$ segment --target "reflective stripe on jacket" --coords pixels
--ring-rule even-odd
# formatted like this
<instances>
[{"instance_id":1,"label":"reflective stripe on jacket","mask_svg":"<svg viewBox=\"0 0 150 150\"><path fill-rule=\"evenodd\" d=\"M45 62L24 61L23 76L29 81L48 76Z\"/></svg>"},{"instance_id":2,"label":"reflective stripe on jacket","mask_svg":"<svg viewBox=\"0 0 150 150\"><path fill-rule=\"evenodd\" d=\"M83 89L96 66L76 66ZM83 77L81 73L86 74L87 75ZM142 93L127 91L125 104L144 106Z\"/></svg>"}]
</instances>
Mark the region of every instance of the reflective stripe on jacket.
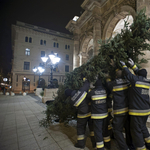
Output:
<instances>
[{"instance_id":1,"label":"reflective stripe on jacket","mask_svg":"<svg viewBox=\"0 0 150 150\"><path fill-rule=\"evenodd\" d=\"M149 80L144 77L140 76L136 76L132 74L126 66L125 65L124 70L126 78L130 81L131 85L130 89L129 90L129 113L130 115L139 116L145 116L150 115L150 109L149 92L150 84L150 80Z\"/></svg>"}]
</instances>

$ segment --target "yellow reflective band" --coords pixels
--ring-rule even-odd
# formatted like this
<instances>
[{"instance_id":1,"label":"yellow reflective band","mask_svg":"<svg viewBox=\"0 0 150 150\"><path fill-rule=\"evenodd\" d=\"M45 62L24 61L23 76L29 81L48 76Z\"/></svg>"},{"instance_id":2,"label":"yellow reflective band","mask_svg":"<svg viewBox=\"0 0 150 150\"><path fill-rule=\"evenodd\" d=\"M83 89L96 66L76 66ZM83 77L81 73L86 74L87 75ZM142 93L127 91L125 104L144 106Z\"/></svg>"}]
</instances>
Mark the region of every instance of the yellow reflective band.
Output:
<instances>
[{"instance_id":1,"label":"yellow reflective band","mask_svg":"<svg viewBox=\"0 0 150 150\"><path fill-rule=\"evenodd\" d=\"M94 132L92 132L91 131L90 136L94 136Z\"/></svg>"},{"instance_id":2,"label":"yellow reflective band","mask_svg":"<svg viewBox=\"0 0 150 150\"><path fill-rule=\"evenodd\" d=\"M79 135L77 138L77 140L83 140L84 139L84 135Z\"/></svg>"},{"instance_id":3,"label":"yellow reflective band","mask_svg":"<svg viewBox=\"0 0 150 150\"><path fill-rule=\"evenodd\" d=\"M90 89L87 91L90 92L92 90Z\"/></svg>"},{"instance_id":4,"label":"yellow reflective band","mask_svg":"<svg viewBox=\"0 0 150 150\"><path fill-rule=\"evenodd\" d=\"M104 147L104 144L100 145L97 145L97 148L100 148Z\"/></svg>"},{"instance_id":5,"label":"yellow reflective band","mask_svg":"<svg viewBox=\"0 0 150 150\"><path fill-rule=\"evenodd\" d=\"M124 68L128 66L125 65L121 68Z\"/></svg>"},{"instance_id":6,"label":"yellow reflective band","mask_svg":"<svg viewBox=\"0 0 150 150\"><path fill-rule=\"evenodd\" d=\"M107 117L108 115L108 114L104 116L91 116L91 119L102 119Z\"/></svg>"},{"instance_id":7,"label":"yellow reflective band","mask_svg":"<svg viewBox=\"0 0 150 150\"><path fill-rule=\"evenodd\" d=\"M118 88L113 89L113 91L121 91L129 88L128 87L127 85L126 87Z\"/></svg>"},{"instance_id":8,"label":"yellow reflective band","mask_svg":"<svg viewBox=\"0 0 150 150\"><path fill-rule=\"evenodd\" d=\"M79 138L76 139L78 140L83 140L85 138L83 137Z\"/></svg>"},{"instance_id":9,"label":"yellow reflective band","mask_svg":"<svg viewBox=\"0 0 150 150\"><path fill-rule=\"evenodd\" d=\"M81 103L85 98L87 94L87 92L83 97L76 105L76 107L80 105Z\"/></svg>"},{"instance_id":10,"label":"yellow reflective band","mask_svg":"<svg viewBox=\"0 0 150 150\"><path fill-rule=\"evenodd\" d=\"M126 110L122 111L113 113L114 114L120 114L128 112L128 110Z\"/></svg>"},{"instance_id":11,"label":"yellow reflective band","mask_svg":"<svg viewBox=\"0 0 150 150\"><path fill-rule=\"evenodd\" d=\"M113 127L108 127L108 130L111 130L112 128Z\"/></svg>"},{"instance_id":12,"label":"yellow reflective band","mask_svg":"<svg viewBox=\"0 0 150 150\"><path fill-rule=\"evenodd\" d=\"M112 140L109 138L110 139L105 140L107 139L104 139L104 142L108 142Z\"/></svg>"},{"instance_id":13,"label":"yellow reflective band","mask_svg":"<svg viewBox=\"0 0 150 150\"><path fill-rule=\"evenodd\" d=\"M150 115L150 112L144 113L131 112L129 112L129 115L142 116Z\"/></svg>"},{"instance_id":14,"label":"yellow reflective band","mask_svg":"<svg viewBox=\"0 0 150 150\"><path fill-rule=\"evenodd\" d=\"M102 97L91 98L93 99L91 100L97 100L102 99L106 99L106 96Z\"/></svg>"},{"instance_id":15,"label":"yellow reflective band","mask_svg":"<svg viewBox=\"0 0 150 150\"><path fill-rule=\"evenodd\" d=\"M89 114L79 115L78 113L77 118L86 118L91 116L91 113L87 113Z\"/></svg>"},{"instance_id":16,"label":"yellow reflective band","mask_svg":"<svg viewBox=\"0 0 150 150\"><path fill-rule=\"evenodd\" d=\"M109 82L112 80L109 78L107 78L106 81Z\"/></svg>"},{"instance_id":17,"label":"yellow reflective band","mask_svg":"<svg viewBox=\"0 0 150 150\"><path fill-rule=\"evenodd\" d=\"M146 141L146 143L150 143L150 139Z\"/></svg>"},{"instance_id":18,"label":"yellow reflective band","mask_svg":"<svg viewBox=\"0 0 150 150\"><path fill-rule=\"evenodd\" d=\"M112 112L112 108L110 108L109 107L108 112Z\"/></svg>"},{"instance_id":19,"label":"yellow reflective band","mask_svg":"<svg viewBox=\"0 0 150 150\"><path fill-rule=\"evenodd\" d=\"M137 66L135 64L132 68L133 71Z\"/></svg>"},{"instance_id":20,"label":"yellow reflective band","mask_svg":"<svg viewBox=\"0 0 150 150\"><path fill-rule=\"evenodd\" d=\"M139 87L149 89L150 87L145 85L137 84L135 84L135 87Z\"/></svg>"}]
</instances>

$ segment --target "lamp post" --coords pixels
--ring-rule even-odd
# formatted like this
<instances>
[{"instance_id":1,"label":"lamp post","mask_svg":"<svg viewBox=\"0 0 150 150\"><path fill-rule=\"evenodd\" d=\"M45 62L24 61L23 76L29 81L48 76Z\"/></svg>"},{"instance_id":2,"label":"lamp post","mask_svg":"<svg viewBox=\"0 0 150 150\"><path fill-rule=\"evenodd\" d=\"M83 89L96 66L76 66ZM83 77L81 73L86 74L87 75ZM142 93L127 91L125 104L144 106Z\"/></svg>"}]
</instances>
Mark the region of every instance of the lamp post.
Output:
<instances>
[{"instance_id":1,"label":"lamp post","mask_svg":"<svg viewBox=\"0 0 150 150\"><path fill-rule=\"evenodd\" d=\"M7 78L3 78L4 84L4 92L3 90L4 93L3 94L5 95L5 88L6 86L5 85L8 80Z\"/></svg>"},{"instance_id":2,"label":"lamp post","mask_svg":"<svg viewBox=\"0 0 150 150\"><path fill-rule=\"evenodd\" d=\"M53 51L49 56L49 62L47 63L48 57L44 56L46 57L41 57L42 60L45 64L46 66L46 62L49 67L50 67L50 78L49 82L50 82L48 86L48 88L55 88L55 85L53 83L53 69L55 68L56 64L58 64L60 60L60 58L59 58L57 53L53 53Z\"/></svg>"},{"instance_id":3,"label":"lamp post","mask_svg":"<svg viewBox=\"0 0 150 150\"><path fill-rule=\"evenodd\" d=\"M37 88L41 88L40 81L40 77L45 70L45 68L44 70L40 64L37 68L35 67L33 68L33 72L39 74L39 79Z\"/></svg>"}]
</instances>

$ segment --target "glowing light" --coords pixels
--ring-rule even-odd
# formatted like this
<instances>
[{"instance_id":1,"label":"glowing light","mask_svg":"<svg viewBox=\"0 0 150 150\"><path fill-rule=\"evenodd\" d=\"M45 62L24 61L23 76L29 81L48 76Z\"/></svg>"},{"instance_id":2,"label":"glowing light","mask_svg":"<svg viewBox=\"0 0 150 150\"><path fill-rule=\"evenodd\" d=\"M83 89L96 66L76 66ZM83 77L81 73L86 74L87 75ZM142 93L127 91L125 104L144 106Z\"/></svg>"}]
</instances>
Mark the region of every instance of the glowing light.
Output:
<instances>
[{"instance_id":1,"label":"glowing light","mask_svg":"<svg viewBox=\"0 0 150 150\"><path fill-rule=\"evenodd\" d=\"M47 62L48 58L49 57L41 57L41 58L43 62Z\"/></svg>"},{"instance_id":2,"label":"glowing light","mask_svg":"<svg viewBox=\"0 0 150 150\"><path fill-rule=\"evenodd\" d=\"M37 72L37 68L35 67L34 66L33 72Z\"/></svg>"},{"instance_id":3,"label":"glowing light","mask_svg":"<svg viewBox=\"0 0 150 150\"><path fill-rule=\"evenodd\" d=\"M78 16L74 16L73 21L76 21L80 18Z\"/></svg>"}]
</instances>

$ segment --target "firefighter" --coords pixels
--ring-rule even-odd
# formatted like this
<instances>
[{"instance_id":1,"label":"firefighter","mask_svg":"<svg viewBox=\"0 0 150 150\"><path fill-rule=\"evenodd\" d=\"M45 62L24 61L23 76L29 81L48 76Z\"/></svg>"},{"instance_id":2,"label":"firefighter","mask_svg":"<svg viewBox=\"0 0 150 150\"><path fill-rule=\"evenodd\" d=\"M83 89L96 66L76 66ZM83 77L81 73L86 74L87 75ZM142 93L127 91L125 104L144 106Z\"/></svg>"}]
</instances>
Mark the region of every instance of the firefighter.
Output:
<instances>
[{"instance_id":1,"label":"firefighter","mask_svg":"<svg viewBox=\"0 0 150 150\"><path fill-rule=\"evenodd\" d=\"M130 81L131 85L130 92L129 111L129 113L131 121L131 133L135 147L139 150L146 150L146 148L147 147L150 150L150 135L146 126L146 124L148 117L150 113L149 91L150 84L150 80L147 79L147 73L146 69L142 69L137 71L137 75L133 75L129 70L126 65L123 61L120 61L121 64L123 68L126 78ZM136 68L136 64L135 66L134 63L130 58L129 63L132 68L132 69ZM145 139L145 143L144 141ZM146 147L144 146L146 145Z\"/></svg>"},{"instance_id":2,"label":"firefighter","mask_svg":"<svg viewBox=\"0 0 150 150\"><path fill-rule=\"evenodd\" d=\"M114 114L113 123L113 127L114 137L116 140L119 146L119 149L122 150L128 150L128 146L126 142L125 141L123 134L123 128L126 126L128 126L129 129L129 123L128 125L126 124L128 119L128 88L130 84L128 80L124 78L122 74L122 70L117 69L116 72L116 79L113 81L107 80L107 85L110 90L111 92L112 90L113 98L113 116ZM125 135L129 135L131 133L129 132ZM132 139L126 139L129 141ZM128 136L128 138L130 137L132 136ZM127 130L125 131L127 132Z\"/></svg>"},{"instance_id":3,"label":"firefighter","mask_svg":"<svg viewBox=\"0 0 150 150\"><path fill-rule=\"evenodd\" d=\"M77 109L78 110L77 115L77 144L76 142L75 147L80 148L84 148L85 146L85 133L87 122L89 127L91 139L91 141L94 149L96 145L94 136L93 131L93 124L91 118L90 120L91 115L89 103L89 100L87 98L87 93L89 89L90 85L90 83L86 80L83 85L79 90L75 90L67 89L65 91L65 95L67 96L71 96L71 102Z\"/></svg>"},{"instance_id":4,"label":"firefighter","mask_svg":"<svg viewBox=\"0 0 150 150\"><path fill-rule=\"evenodd\" d=\"M90 97L92 101L91 104L91 119L93 119L94 127L94 133L96 142L96 146L97 150L104 150L104 143L110 150L110 138L108 130L108 126L107 121L109 119L106 119L108 115L108 111L106 101L107 94L105 89L104 88L100 79L98 79L95 84L95 88L88 93L88 98ZM104 131L106 132L103 132Z\"/></svg>"}]
</instances>

